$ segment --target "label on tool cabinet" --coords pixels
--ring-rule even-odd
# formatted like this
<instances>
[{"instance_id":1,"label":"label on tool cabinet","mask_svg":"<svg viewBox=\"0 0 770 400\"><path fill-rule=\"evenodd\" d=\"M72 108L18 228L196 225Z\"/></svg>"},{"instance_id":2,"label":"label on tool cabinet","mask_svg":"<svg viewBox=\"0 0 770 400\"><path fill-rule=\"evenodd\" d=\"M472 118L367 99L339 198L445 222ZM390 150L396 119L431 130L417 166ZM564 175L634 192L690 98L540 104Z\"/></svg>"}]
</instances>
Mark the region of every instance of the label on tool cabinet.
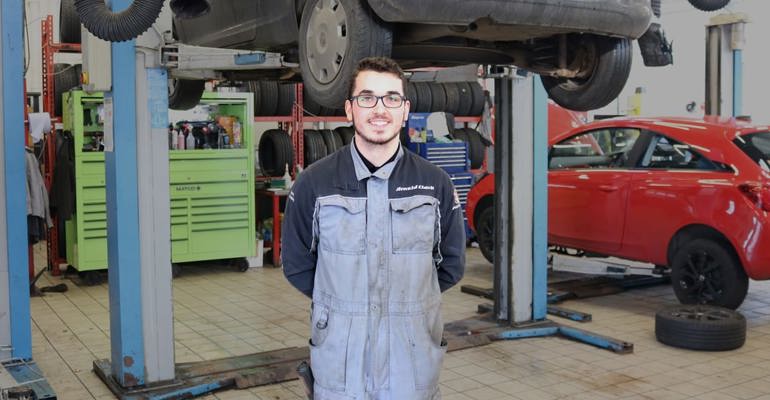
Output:
<instances>
[{"instance_id":1,"label":"label on tool cabinet","mask_svg":"<svg viewBox=\"0 0 770 400\"><path fill-rule=\"evenodd\" d=\"M104 112L103 121L104 130L103 143L105 152L113 152L114 150L113 112L113 99L111 95L105 94L104 99L103 108Z\"/></svg>"}]
</instances>

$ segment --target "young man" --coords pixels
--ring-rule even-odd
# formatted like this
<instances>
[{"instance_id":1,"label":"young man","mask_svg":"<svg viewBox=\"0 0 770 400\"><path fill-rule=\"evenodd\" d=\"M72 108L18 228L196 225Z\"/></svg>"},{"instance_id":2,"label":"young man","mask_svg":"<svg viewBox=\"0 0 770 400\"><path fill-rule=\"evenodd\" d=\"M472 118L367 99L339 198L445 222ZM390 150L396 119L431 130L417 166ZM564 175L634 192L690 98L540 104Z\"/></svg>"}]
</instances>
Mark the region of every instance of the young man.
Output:
<instances>
[{"instance_id":1,"label":"young man","mask_svg":"<svg viewBox=\"0 0 770 400\"><path fill-rule=\"evenodd\" d=\"M345 107L347 118L353 122L356 132L352 143L307 168L294 183L287 202L283 223L282 262L285 274L290 283L312 299L310 354L315 383L315 399L381 399L402 400L439 398L438 379L446 346L442 339L443 325L440 314L441 293L458 282L464 273L465 237L461 208L449 176L442 170L400 146L399 132L408 115L409 102L404 96L406 84L403 72L394 61L386 58L368 58L360 61L354 73Z\"/></svg>"}]
</instances>

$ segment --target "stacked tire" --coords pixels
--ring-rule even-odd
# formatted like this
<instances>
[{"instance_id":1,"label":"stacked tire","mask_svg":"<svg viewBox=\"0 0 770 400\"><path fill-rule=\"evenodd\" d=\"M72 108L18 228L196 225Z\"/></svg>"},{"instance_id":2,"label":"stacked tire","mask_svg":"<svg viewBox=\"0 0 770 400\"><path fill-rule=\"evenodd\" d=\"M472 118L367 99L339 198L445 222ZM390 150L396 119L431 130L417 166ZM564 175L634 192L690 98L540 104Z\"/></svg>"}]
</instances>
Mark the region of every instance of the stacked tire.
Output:
<instances>
[{"instance_id":1,"label":"stacked tire","mask_svg":"<svg viewBox=\"0 0 770 400\"><path fill-rule=\"evenodd\" d=\"M337 151L352 141L354 131L352 127L339 127L333 130L329 129L314 130L312 129L305 129L303 133L304 143L304 155L305 167L320 159Z\"/></svg>"},{"instance_id":2,"label":"stacked tire","mask_svg":"<svg viewBox=\"0 0 770 400\"><path fill-rule=\"evenodd\" d=\"M287 131L276 129L271 129L264 132L260 137L258 151L259 165L264 176L282 176L287 165L292 166L296 163L291 138ZM303 144L304 166L306 167L326 156L335 152L351 142L355 132L352 126L342 126L333 130L329 129L304 129L303 134L304 146Z\"/></svg>"},{"instance_id":3,"label":"stacked tire","mask_svg":"<svg viewBox=\"0 0 770 400\"><path fill-rule=\"evenodd\" d=\"M265 176L283 176L287 165L291 168L295 162L294 152L290 136L286 131L278 129L271 129L264 132L261 136L259 141L258 152L259 166Z\"/></svg>"},{"instance_id":4,"label":"stacked tire","mask_svg":"<svg viewBox=\"0 0 770 400\"><path fill-rule=\"evenodd\" d=\"M351 126L343 126L333 129L341 138L343 145L347 145L351 143L355 134L355 129Z\"/></svg>"},{"instance_id":5,"label":"stacked tire","mask_svg":"<svg viewBox=\"0 0 770 400\"><path fill-rule=\"evenodd\" d=\"M64 43L81 44L81 23L75 7L75 0L60 0L59 27L59 42Z\"/></svg>"},{"instance_id":6,"label":"stacked tire","mask_svg":"<svg viewBox=\"0 0 770 400\"><path fill-rule=\"evenodd\" d=\"M245 88L250 92L254 94L254 116L287 116L292 114L292 109L296 101L296 84L291 82L269 81L260 80L262 81L250 81L246 82ZM306 115L315 116L329 116L344 115L344 109L332 109L322 106L316 102L305 92L303 95L303 104Z\"/></svg>"},{"instance_id":7,"label":"stacked tire","mask_svg":"<svg viewBox=\"0 0 770 400\"><path fill-rule=\"evenodd\" d=\"M246 85L247 90L254 94L254 116L284 116L291 115L293 106L295 101L295 84L291 83L281 83L277 81L249 81Z\"/></svg>"},{"instance_id":8,"label":"stacked tire","mask_svg":"<svg viewBox=\"0 0 770 400\"><path fill-rule=\"evenodd\" d=\"M444 112L459 116L477 116L483 113L485 98L484 90L479 83L475 82L408 82L406 94L410 102L410 112Z\"/></svg>"}]
</instances>

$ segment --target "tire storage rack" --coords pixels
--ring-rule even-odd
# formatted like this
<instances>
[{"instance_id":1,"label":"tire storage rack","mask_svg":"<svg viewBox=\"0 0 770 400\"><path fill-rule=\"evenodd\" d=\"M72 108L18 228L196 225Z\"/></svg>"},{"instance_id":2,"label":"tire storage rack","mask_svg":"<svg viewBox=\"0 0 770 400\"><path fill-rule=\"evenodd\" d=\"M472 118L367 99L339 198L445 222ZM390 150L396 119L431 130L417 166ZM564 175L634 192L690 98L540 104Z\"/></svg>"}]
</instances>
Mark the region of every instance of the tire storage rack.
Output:
<instances>
[{"instance_id":1,"label":"tire storage rack","mask_svg":"<svg viewBox=\"0 0 770 400\"><path fill-rule=\"evenodd\" d=\"M49 15L41 21L42 87L42 109L50 115L54 124L61 122L62 112L62 94L75 86L79 85L80 71L80 65L54 64L54 57L56 53L81 53L81 43L54 43L53 15ZM58 216L55 212L52 216L53 227L48 230L47 247L47 263L49 271L55 276L60 274L59 265L65 263L63 240L63 222L59 220ZM56 157L57 130L55 128L47 138L45 152L46 161L43 167L43 175L46 187L50 192L53 179ZM64 42L72 36L68 30L67 25L60 22L60 36ZM77 33L79 37L79 24L77 24Z\"/></svg>"},{"instance_id":2,"label":"tire storage rack","mask_svg":"<svg viewBox=\"0 0 770 400\"><path fill-rule=\"evenodd\" d=\"M319 105L306 96L302 84L284 83L273 81L251 81L246 84L245 90L254 93L254 122L278 122L277 128L266 130L260 136L258 150L259 166L264 176L257 179L283 176L287 165L292 176L297 165L306 167L350 142L355 132L351 126L341 126L334 129L305 129L305 123L348 123L343 109L330 109ZM407 97L413 99L410 103L410 112L417 113L444 112L455 115L454 122L465 126L454 129L452 137L468 143L471 170L484 170L485 152L487 144L479 133L468 125L479 123L486 99L481 85L476 82L408 82ZM402 143L406 144L406 139L402 133Z\"/></svg>"},{"instance_id":3,"label":"tire storage rack","mask_svg":"<svg viewBox=\"0 0 770 400\"><path fill-rule=\"evenodd\" d=\"M340 126L334 129L305 129L305 123L348 123L343 110L334 110L320 106L305 95L302 84L284 83L265 81L253 81L246 84L248 91L255 94L254 122L277 122L279 127L264 131L260 136L258 150L259 166L263 176L255 178L262 181L282 176L287 169L293 178L297 164L305 167L348 144L354 136L354 129L350 126ZM468 192L474 182L474 176L486 170L486 149L489 144L471 125L480 123L487 99L483 89L478 82L408 82L407 95L410 100L410 113L445 112L456 116L452 117L454 124L464 126L452 130L451 138L464 142L462 167L443 168L450 174L457 191L464 211ZM404 147L416 152L431 161L435 161L427 153L421 154L419 146L410 146L406 129L402 129L401 140ZM452 143L448 147L457 147L458 143ZM447 145L436 143L435 148ZM270 248L270 243L266 241L265 246Z\"/></svg>"},{"instance_id":4,"label":"tire storage rack","mask_svg":"<svg viewBox=\"0 0 770 400\"><path fill-rule=\"evenodd\" d=\"M255 256L254 178L253 126L251 122L252 98L250 93L218 93L204 92L201 104L215 105L219 116L235 116L242 124L242 147L202 148L169 150L169 163L171 235L171 258L176 275L179 271L178 263L227 259L243 272L249 267L246 258ZM92 273L107 268L106 194L104 154L99 145L104 129L99 110L103 103L103 93L88 93L81 91L72 91L64 94L64 131L71 131L74 141L75 211L71 219L66 221L67 262L84 276L86 283L96 283L100 279Z\"/></svg>"}]
</instances>

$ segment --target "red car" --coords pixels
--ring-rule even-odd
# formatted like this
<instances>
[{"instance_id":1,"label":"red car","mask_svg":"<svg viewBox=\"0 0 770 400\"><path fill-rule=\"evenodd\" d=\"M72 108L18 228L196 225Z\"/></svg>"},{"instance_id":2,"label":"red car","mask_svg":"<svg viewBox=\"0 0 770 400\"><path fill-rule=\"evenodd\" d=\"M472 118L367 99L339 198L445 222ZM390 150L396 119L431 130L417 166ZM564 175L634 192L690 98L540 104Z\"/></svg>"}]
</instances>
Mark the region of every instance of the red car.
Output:
<instances>
[{"instance_id":1,"label":"red car","mask_svg":"<svg viewBox=\"0 0 770 400\"><path fill-rule=\"evenodd\" d=\"M651 263L669 268L675 294L682 303L704 303L736 308L744 301L748 288L748 277L759 281L770 278L770 127L752 125L740 121L707 117L701 120L680 118L626 118L598 121L551 136L549 140L549 224L548 239L550 245ZM479 181L468 194L466 209L469 224L476 234L483 254L491 262L493 255L493 214L494 176L490 174Z\"/></svg>"}]
</instances>

